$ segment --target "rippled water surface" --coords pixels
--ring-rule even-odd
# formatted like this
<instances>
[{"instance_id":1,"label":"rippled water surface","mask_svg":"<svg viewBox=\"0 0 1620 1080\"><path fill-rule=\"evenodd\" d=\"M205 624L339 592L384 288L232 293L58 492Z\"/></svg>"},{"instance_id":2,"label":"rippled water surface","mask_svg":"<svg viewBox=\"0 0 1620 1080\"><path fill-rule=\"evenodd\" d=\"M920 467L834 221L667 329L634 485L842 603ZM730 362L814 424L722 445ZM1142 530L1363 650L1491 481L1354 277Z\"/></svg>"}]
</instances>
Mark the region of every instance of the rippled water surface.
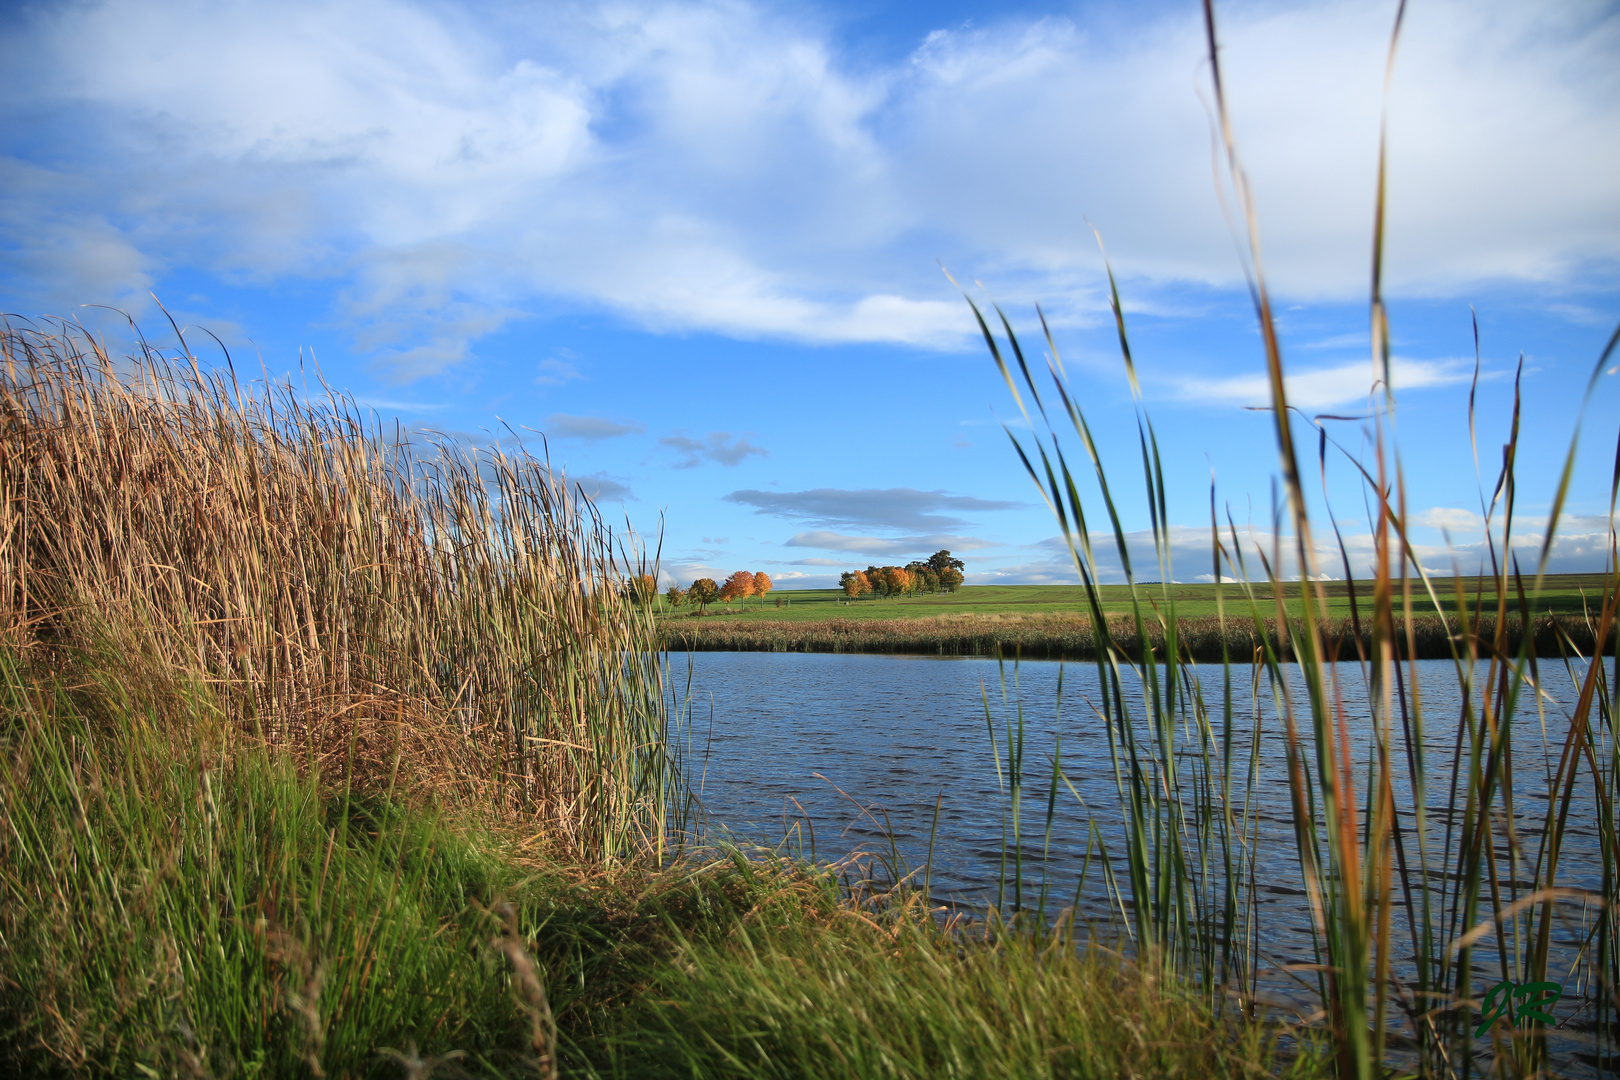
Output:
<instances>
[{"instance_id":1,"label":"rippled water surface","mask_svg":"<svg viewBox=\"0 0 1620 1080\"><path fill-rule=\"evenodd\" d=\"M861 848L887 853L891 844L912 868L925 863L938 812L931 869L934 897L983 904L1003 890L1011 902L1016 854L1022 853L1023 898L1031 904L1046 886L1049 910L1072 904L1094 834L1121 851L1121 817L1107 733L1096 711L1098 683L1095 665L1044 661L1002 666L990 659L829 654L697 653L691 665L692 764L709 824L764 844L789 840L791 850L829 860ZM1259 725L1258 779L1255 790L1260 836L1255 857L1261 948L1269 963L1310 962L1309 924L1291 826L1279 703L1268 687L1253 694L1245 668L1226 697L1220 667L1204 667L1197 675L1217 731L1225 721L1224 701L1231 700L1234 755L1246 761ZM1520 841L1533 846L1545 811L1547 782L1568 728L1567 709L1576 697L1565 669L1545 664L1543 694L1524 697L1514 731L1514 771ZM1449 660L1417 664L1428 758L1432 845L1444 844L1446 803L1462 696ZM1571 814L1560 884L1600 888L1595 807L1587 780ZM1012 844L1006 784L1009 728L1016 732L1021 711L1025 742L1022 843ZM1365 777L1367 714L1362 678L1356 665L1339 666L1345 707L1360 732L1358 782ZM1095 848L1080 910L1099 917L1109 909ZM1055 748L1073 792L1060 783L1049 838L1046 829ZM1394 796L1409 831L1414 801L1402 767ZM676 662L676 683L684 682L683 657ZM1144 715L1138 686L1133 715Z\"/></svg>"}]
</instances>

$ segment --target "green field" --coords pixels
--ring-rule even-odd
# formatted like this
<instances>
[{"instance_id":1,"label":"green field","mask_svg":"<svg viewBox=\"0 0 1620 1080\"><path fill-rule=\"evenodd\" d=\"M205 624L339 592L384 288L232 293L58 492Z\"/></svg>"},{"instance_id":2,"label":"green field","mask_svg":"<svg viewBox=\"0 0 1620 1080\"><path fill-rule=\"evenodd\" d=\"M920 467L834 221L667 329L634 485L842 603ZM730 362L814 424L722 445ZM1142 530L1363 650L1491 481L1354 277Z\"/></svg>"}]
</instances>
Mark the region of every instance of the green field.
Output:
<instances>
[{"instance_id":1,"label":"green field","mask_svg":"<svg viewBox=\"0 0 1620 1080\"><path fill-rule=\"evenodd\" d=\"M766 597L709 605L708 614L744 620L909 619L957 616L1076 614L1086 612L1084 587L1078 586L1026 585L965 586L951 595L849 600L839 589L776 590ZM1594 598L1603 594L1604 577L1600 574L1548 575L1533 608L1536 614L1580 615ZM1173 600L1177 616L1187 619L1216 615L1216 585L1198 583L1150 584L1139 585L1141 598L1163 608L1167 594ZM1468 577L1433 579L1447 614L1457 613L1459 585L1470 608L1494 615L1497 599L1492 579ZM1354 587L1357 604L1365 612L1371 604L1371 581L1322 583L1328 597L1330 619L1351 616L1351 583ZM1101 590L1109 614L1130 612L1130 588L1117 584ZM1241 586L1226 583L1221 589L1228 616L1247 616L1247 599ZM1434 607L1424 596L1421 582L1413 580L1413 614L1434 615ZM1275 595L1268 584L1255 587L1255 596L1264 602L1262 616L1276 616ZM1287 583L1285 597L1291 615L1299 616L1298 583ZM688 605L672 610L661 600L666 618L684 618L697 614ZM1509 595L1509 615L1518 613L1518 597ZM1527 595L1534 582L1525 581Z\"/></svg>"}]
</instances>

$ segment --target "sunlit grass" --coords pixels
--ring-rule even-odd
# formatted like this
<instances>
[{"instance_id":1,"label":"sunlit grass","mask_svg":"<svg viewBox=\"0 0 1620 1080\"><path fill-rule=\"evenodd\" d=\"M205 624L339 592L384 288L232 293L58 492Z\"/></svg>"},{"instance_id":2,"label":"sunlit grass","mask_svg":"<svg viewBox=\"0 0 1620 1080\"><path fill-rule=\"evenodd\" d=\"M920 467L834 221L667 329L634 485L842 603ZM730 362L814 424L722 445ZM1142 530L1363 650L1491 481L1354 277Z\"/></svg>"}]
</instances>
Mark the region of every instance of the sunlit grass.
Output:
<instances>
[{"instance_id":1,"label":"sunlit grass","mask_svg":"<svg viewBox=\"0 0 1620 1080\"><path fill-rule=\"evenodd\" d=\"M1256 899L1259 833L1255 757L1239 749L1248 738L1273 741L1287 755L1294 849L1317 952L1309 971L1341 1078L1379 1076L1396 1041L1423 1075L1530 1074L1549 1067L1549 1031L1539 1023L1499 1024L1476 1041L1480 999L1495 982L1558 982L1565 1062L1611 1067L1620 1043L1620 844L1615 817L1620 791L1620 750L1608 667L1594 661L1594 649L1611 648L1620 584L1611 495L1608 568L1586 599L1584 644L1563 633L1510 636L1511 613L1527 621L1541 611L1547 565L1578 448L1578 421L1533 568L1515 559L1517 399L1499 477L1480 497L1493 564L1492 605L1467 604L1467 582L1438 580L1425 570L1408 535L1402 462L1390 432L1395 408L1378 271L1382 239L1382 162L1375 247L1371 337L1383 380L1363 459L1340 449L1331 432L1310 431L1322 471L1348 464L1373 512L1374 571L1352 616L1359 646L1350 664L1336 640L1323 572L1316 559L1296 425L1308 426L1290 409L1252 207L1225 112L1212 6L1205 3L1217 112L1240 224L1247 229L1252 294L1263 340L1285 505L1268 549L1253 550L1211 491L1208 573L1221 582L1219 621L1265 638L1266 623L1287 628L1286 640L1222 656L1223 693L1190 673L1174 579L1164 465L1136 380L1124 313L1114 291L1113 310L1139 419L1140 445L1122 451L1141 465L1154 536L1154 565L1130 585L1131 617L1121 626L1106 618L1097 543L1127 551L1105 459L1118 448L1098 447L1050 334L1034 365L1004 316L976 308L986 343L1033 436L1007 435L1063 530L1097 630L1098 709L1108 732L1125 832L1117 894L1140 957L1201 984L1212 1004L1258 1008L1263 971ZM1455 666L1460 714L1455 744L1439 752L1425 737L1425 707L1413 667L1418 612L1445 613L1450 590L1461 625L1443 643ZM1236 716L1233 684L1258 676L1275 691L1273 715ZM1572 811L1596 817L1594 850L1577 857L1566 851ZM1545 680L1563 677L1573 688L1571 709L1550 709L1540 695ZM1351 713L1342 690L1350 679L1363 681L1371 715ZM1016 815L1020 769L1008 726L1009 798ZM1595 364L1587 399L1620 340L1619 329ZM1304 587L1279 578L1286 564L1300 568ZM1280 599L1291 591L1300 604L1294 621ZM1076 440L1084 453L1074 469L1067 449ZM1051 785L1055 796L1062 773L1053 761Z\"/></svg>"},{"instance_id":2,"label":"sunlit grass","mask_svg":"<svg viewBox=\"0 0 1620 1080\"><path fill-rule=\"evenodd\" d=\"M188 351L116 361L76 329L19 327L0 336L0 815L0 1067L19 1075L107 1076L750 1075L926 1076L1261 1075L1273 1068L1272 1030L1233 1026L1175 981L1030 927L938 922L916 891L774 857L689 847L676 701L666 697L652 614L617 587L634 562L594 513L539 462L514 452L438 449L370 428L348 404L203 373Z\"/></svg>"}]
</instances>

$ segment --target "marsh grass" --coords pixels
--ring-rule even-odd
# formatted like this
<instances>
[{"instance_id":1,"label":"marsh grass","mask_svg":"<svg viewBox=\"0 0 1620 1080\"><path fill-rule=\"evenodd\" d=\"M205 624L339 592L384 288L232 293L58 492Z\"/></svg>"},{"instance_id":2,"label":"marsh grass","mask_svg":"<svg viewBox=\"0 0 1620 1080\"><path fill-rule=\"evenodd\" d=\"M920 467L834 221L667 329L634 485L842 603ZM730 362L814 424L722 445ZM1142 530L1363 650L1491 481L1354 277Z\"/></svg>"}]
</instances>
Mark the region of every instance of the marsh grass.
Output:
<instances>
[{"instance_id":1,"label":"marsh grass","mask_svg":"<svg viewBox=\"0 0 1620 1080\"><path fill-rule=\"evenodd\" d=\"M1252 1013L1263 1007L1256 888L1260 811L1253 746L1274 739L1287 755L1291 827L1316 956L1302 971L1314 987L1341 1078L1380 1076L1395 1044L1424 1076L1540 1075L1552 1068L1547 1028L1500 1023L1476 1042L1480 998L1498 980L1559 982L1565 995L1558 1012L1566 1063L1611 1068L1620 1039L1619 841L1615 816L1620 780L1614 692L1600 649L1612 647L1620 578L1613 523L1620 459L1611 491L1608 565L1579 641L1559 623L1542 633L1511 635L1511 615L1532 618L1568 490L1581 430L1577 421L1533 568L1525 573L1514 554L1519 391L1500 473L1480 496L1494 580L1488 609L1455 582L1457 633L1442 635L1456 674L1460 714L1449 756L1430 743L1416 669L1418 612L1444 613L1446 584L1423 566L1408 540L1403 465L1392 435L1395 409L1380 277L1384 190L1381 151L1370 335L1381 384L1367 429L1368 458L1343 450L1321 422L1298 418L1290 407L1249 192L1225 110L1213 5L1204 4L1219 138L1247 247L1251 292L1264 345L1284 504L1271 551L1247 549L1210 492L1210 559L1222 588L1222 692L1192 673L1172 588L1136 582L1105 462L1048 332L1044 364L1033 365L1005 316L973 305L987 346L1034 437L1007 434L1061 526L1098 629L1095 659L1124 828L1118 904L1141 960L1201 984L1210 1003ZM1330 459L1349 463L1372 512L1375 575L1353 602L1355 657L1350 664L1317 613L1327 612L1295 423L1315 437L1324 487ZM1152 423L1141 402L1124 314L1110 273L1112 308L1139 423L1143 488L1152 521L1158 581L1173 580L1164 471ZM1123 627L1104 618L1094 540L1115 545L1131 586L1133 614ZM1234 715L1233 686L1256 660L1277 705L1269 720ZM1592 813L1593 848L1570 861L1571 813ZM1297 569L1303 620L1288 621L1281 604L1286 565ZM1343 691L1349 679L1363 680L1370 713L1352 714ZM1568 678L1573 706L1551 708L1541 689ZM1620 340L1618 329L1595 364L1582 409ZM1229 648L1229 625L1263 643L1254 654ZM1084 449L1078 471L1063 447L1071 438ZM1350 559L1340 538L1338 567L1349 577ZM1098 494L1083 497L1082 471Z\"/></svg>"},{"instance_id":2,"label":"marsh grass","mask_svg":"<svg viewBox=\"0 0 1620 1080\"><path fill-rule=\"evenodd\" d=\"M872 920L846 912L830 924L810 930L801 921L738 927L722 941L688 950L639 1004L610 1043L613 1074L627 1077L892 1078L896 1080L997 1077L1110 1078L1319 1076L1322 1060L1309 1052L1278 1058L1274 1032L1222 1023L1180 980L1144 972L1098 947L1079 947L1069 934L954 935L913 914Z\"/></svg>"},{"instance_id":3,"label":"marsh grass","mask_svg":"<svg viewBox=\"0 0 1620 1080\"><path fill-rule=\"evenodd\" d=\"M671 831L674 792L668 720L652 622L616 589L635 557L566 481L520 448L474 448L401 431L386 433L350 400L330 392L311 397L272 381L244 386L231 367L205 372L176 327L177 350L167 354L148 344L121 361L76 326L7 323L0 332L0 638L39 665L68 664L85 649L121 655L125 678L147 684L153 695L194 682L214 689L230 728L316 763L348 759L354 784L374 788L407 775L401 790L475 802L524 817L571 857L608 862L660 849Z\"/></svg>"},{"instance_id":4,"label":"marsh grass","mask_svg":"<svg viewBox=\"0 0 1620 1080\"><path fill-rule=\"evenodd\" d=\"M968 655L1081 660L1097 659L1100 640L1088 615L963 614L937 617L824 619L810 620L672 619L660 623L666 647L673 651L749 651ZM1244 624L1212 616L1179 618L1175 638L1184 658L1199 662L1261 657L1268 651L1283 659L1292 659L1293 640L1304 631L1299 620L1291 620L1280 635L1275 616ZM1484 616L1467 621L1435 615L1414 616L1410 634L1402 623L1394 645L1401 658L1450 659L1465 629L1488 647L1498 640L1494 617ZM1585 655L1595 651L1594 626L1589 618L1544 615L1531 621L1538 652L1555 655L1566 640ZM1346 662L1369 654L1373 645L1372 626L1355 619L1346 618L1323 623L1318 633L1328 654ZM1110 616L1106 640L1134 661L1141 660L1143 644L1129 616ZM1146 628L1146 646L1162 657L1166 646L1165 626L1153 620ZM1514 652L1523 639L1523 620L1513 614L1500 638Z\"/></svg>"},{"instance_id":5,"label":"marsh grass","mask_svg":"<svg viewBox=\"0 0 1620 1080\"><path fill-rule=\"evenodd\" d=\"M186 346L116 361L76 327L13 325L0 336L0 1067L16 1075L204 1077L823 1075L882 1077L1265 1074L1277 1049L1261 1031L1224 1022L1170 979L1039 934L939 920L904 876L807 865L776 853L686 848L678 687L667 698L652 617L617 588L635 556L542 462L515 451L437 446L368 425L353 403L205 372Z\"/></svg>"}]
</instances>

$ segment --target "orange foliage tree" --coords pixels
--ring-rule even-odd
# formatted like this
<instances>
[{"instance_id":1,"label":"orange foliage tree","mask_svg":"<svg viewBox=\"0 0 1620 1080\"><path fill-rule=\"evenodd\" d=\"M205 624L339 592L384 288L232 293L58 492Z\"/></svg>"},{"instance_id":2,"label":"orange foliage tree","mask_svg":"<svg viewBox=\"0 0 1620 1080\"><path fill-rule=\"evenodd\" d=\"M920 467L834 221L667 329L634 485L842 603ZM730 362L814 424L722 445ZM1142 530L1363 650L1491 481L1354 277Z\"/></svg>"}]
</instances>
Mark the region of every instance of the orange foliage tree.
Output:
<instances>
[{"instance_id":1,"label":"orange foliage tree","mask_svg":"<svg viewBox=\"0 0 1620 1080\"><path fill-rule=\"evenodd\" d=\"M840 586L850 598L857 598L873 591L873 587L866 573L859 571L849 571L842 574L840 578Z\"/></svg>"},{"instance_id":2,"label":"orange foliage tree","mask_svg":"<svg viewBox=\"0 0 1620 1080\"><path fill-rule=\"evenodd\" d=\"M720 599L727 603L734 599L745 598L753 594L755 576L749 571L737 571L730 576L720 588Z\"/></svg>"},{"instance_id":3,"label":"orange foliage tree","mask_svg":"<svg viewBox=\"0 0 1620 1080\"><path fill-rule=\"evenodd\" d=\"M753 595L760 597L763 605L763 598L773 589L773 582L765 572L756 572L753 576Z\"/></svg>"}]
</instances>

